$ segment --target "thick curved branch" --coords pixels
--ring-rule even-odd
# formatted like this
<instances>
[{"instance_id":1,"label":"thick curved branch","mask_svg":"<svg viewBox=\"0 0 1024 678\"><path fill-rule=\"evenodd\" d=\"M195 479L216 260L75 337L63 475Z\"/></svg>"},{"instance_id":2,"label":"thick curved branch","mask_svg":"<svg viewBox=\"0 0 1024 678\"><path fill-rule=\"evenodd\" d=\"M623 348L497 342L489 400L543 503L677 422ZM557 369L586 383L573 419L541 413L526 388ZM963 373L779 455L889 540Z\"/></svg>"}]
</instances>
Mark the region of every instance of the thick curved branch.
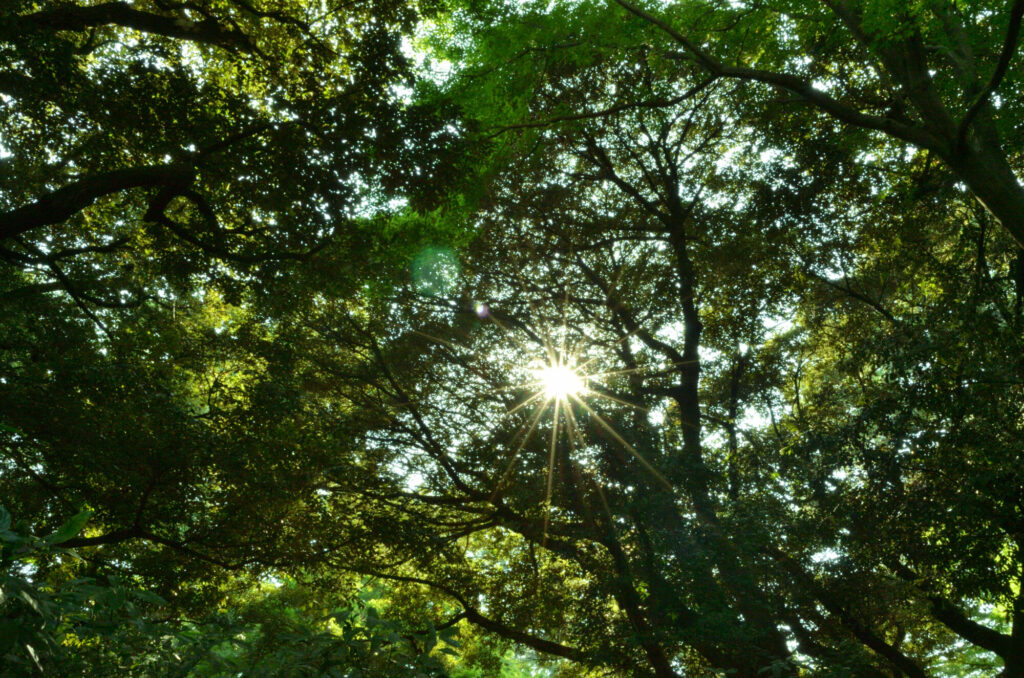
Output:
<instances>
[{"instance_id":1,"label":"thick curved branch","mask_svg":"<svg viewBox=\"0 0 1024 678\"><path fill-rule=\"evenodd\" d=\"M12 238L44 226L62 223L79 211L91 205L101 197L133 188L152 187L165 187L183 189L193 181L194 170L185 164L174 164L128 168L85 177L63 187L47 193L32 203L0 214L0 240Z\"/></svg>"},{"instance_id":2,"label":"thick curved branch","mask_svg":"<svg viewBox=\"0 0 1024 678\"><path fill-rule=\"evenodd\" d=\"M76 537L59 544L63 548L76 548L100 546L110 544L118 544L135 540L140 540L165 546L186 556L221 567L228 570L238 570L250 563L258 562L254 559L234 563L203 553L192 548L185 543L160 536L138 526L133 526L93 537Z\"/></svg>"},{"instance_id":3,"label":"thick curved branch","mask_svg":"<svg viewBox=\"0 0 1024 678\"><path fill-rule=\"evenodd\" d=\"M80 536L64 541L59 545L63 548L70 548L93 547L111 544L117 544L140 538L144 535L140 527L134 526L128 528L118 529L104 534L91 537L84 537Z\"/></svg>"},{"instance_id":4,"label":"thick curved branch","mask_svg":"<svg viewBox=\"0 0 1024 678\"><path fill-rule=\"evenodd\" d=\"M826 286L839 291L867 305L877 312L891 324L899 326L900 322L878 301L863 293L859 292L851 287L849 281L844 277L844 285L816 273L809 268L805 268L804 271L808 276Z\"/></svg>"},{"instance_id":5,"label":"thick curved branch","mask_svg":"<svg viewBox=\"0 0 1024 678\"><path fill-rule=\"evenodd\" d=\"M769 547L767 553L787 572L792 576L797 583L816 599L818 603L863 645L869 648L908 678L928 678L924 670L912 659L864 624L850 612L840 599L836 597L830 589L818 581L810 574L794 559L782 550L775 547Z\"/></svg>"},{"instance_id":6,"label":"thick curved branch","mask_svg":"<svg viewBox=\"0 0 1024 678\"><path fill-rule=\"evenodd\" d=\"M521 129L551 127L563 122L569 122L609 117L628 110L639 109L669 108L693 97L712 84L716 80L712 77L704 80L681 94L674 97L619 104L595 111L557 116L538 121L504 125L484 139L490 139L510 131Z\"/></svg>"},{"instance_id":7,"label":"thick curved branch","mask_svg":"<svg viewBox=\"0 0 1024 678\"><path fill-rule=\"evenodd\" d=\"M238 7L242 10L252 15L260 18L271 19L280 23L288 24L298 28L307 34L311 33L311 27L308 23L280 11L268 11L259 9L246 0L228 0L234 5Z\"/></svg>"},{"instance_id":8,"label":"thick curved branch","mask_svg":"<svg viewBox=\"0 0 1024 678\"><path fill-rule=\"evenodd\" d=\"M932 591L924 590L925 596L932 606L932 614L952 631L969 642L1005 658L1013 653L1014 644L1012 637L998 632L971 619L951 602ZM919 586L920 576L908 567L895 562L892 566L896 574L905 581Z\"/></svg>"},{"instance_id":9,"label":"thick curved branch","mask_svg":"<svg viewBox=\"0 0 1024 678\"><path fill-rule=\"evenodd\" d=\"M966 139L967 131L971 123L1001 83L1007 71L1018 42L1022 19L1024 15L1024 0L1015 0L1011 8L1008 28L1001 54L995 70L985 88L980 92L971 106L965 114L959 125L956 148L960 148Z\"/></svg>"},{"instance_id":10,"label":"thick curved branch","mask_svg":"<svg viewBox=\"0 0 1024 678\"><path fill-rule=\"evenodd\" d=\"M376 572L367 573L388 580L424 585L444 593L458 602L464 609L465 618L472 623L505 638L520 643L537 651L582 663L591 663L584 652L568 646L520 631L483 615L476 607L471 604L468 598L449 586L422 578Z\"/></svg>"},{"instance_id":11,"label":"thick curved branch","mask_svg":"<svg viewBox=\"0 0 1024 678\"><path fill-rule=\"evenodd\" d=\"M810 82L793 75L740 66L727 66L701 48L694 42L663 20L624 0L611 0L632 14L657 27L677 42L704 68L713 76L739 79L764 83L790 92L841 121L861 128L877 130L910 143L918 147L941 151L945 150L943 142L937 137L928 132L887 117L864 113L816 88Z\"/></svg>"},{"instance_id":12,"label":"thick curved branch","mask_svg":"<svg viewBox=\"0 0 1024 678\"><path fill-rule=\"evenodd\" d=\"M20 17L21 22L40 28L52 30L82 31L98 26L113 25L153 34L247 52L255 51L253 44L243 32L227 29L212 19L196 23L184 17L168 16L141 11L124 2L107 2L91 6L82 6L63 4L53 8Z\"/></svg>"}]
</instances>

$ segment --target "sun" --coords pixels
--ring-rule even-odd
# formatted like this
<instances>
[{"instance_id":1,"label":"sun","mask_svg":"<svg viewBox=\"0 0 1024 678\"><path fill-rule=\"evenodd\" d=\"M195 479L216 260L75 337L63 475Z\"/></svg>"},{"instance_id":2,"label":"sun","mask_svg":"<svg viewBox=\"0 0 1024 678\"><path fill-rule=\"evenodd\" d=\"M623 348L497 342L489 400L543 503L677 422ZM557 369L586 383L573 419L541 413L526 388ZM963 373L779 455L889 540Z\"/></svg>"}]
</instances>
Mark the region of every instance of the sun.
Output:
<instances>
[{"instance_id":1,"label":"sun","mask_svg":"<svg viewBox=\"0 0 1024 678\"><path fill-rule=\"evenodd\" d=\"M549 399L565 401L571 397L579 396L587 391L586 380L570 366L561 364L545 366L535 370L534 374L544 394Z\"/></svg>"}]
</instances>

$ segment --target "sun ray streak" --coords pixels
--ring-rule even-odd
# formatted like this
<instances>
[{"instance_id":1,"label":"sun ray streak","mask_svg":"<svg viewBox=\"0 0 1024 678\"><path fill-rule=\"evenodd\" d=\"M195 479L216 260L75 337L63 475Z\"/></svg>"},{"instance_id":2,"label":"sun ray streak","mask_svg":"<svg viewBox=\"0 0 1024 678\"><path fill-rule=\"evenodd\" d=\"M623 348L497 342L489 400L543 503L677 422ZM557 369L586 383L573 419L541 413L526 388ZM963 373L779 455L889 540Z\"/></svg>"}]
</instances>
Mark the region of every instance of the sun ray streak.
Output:
<instances>
[{"instance_id":1,"label":"sun ray streak","mask_svg":"<svg viewBox=\"0 0 1024 678\"><path fill-rule=\"evenodd\" d=\"M650 376L654 376L665 373L666 374L672 372L676 368L686 364L694 364L700 361L695 360L688 360L684 361L670 362L655 366L648 366L598 372L587 374L588 378L596 379L609 376L624 375L645 372ZM593 361L588 361L585 365Z\"/></svg>"},{"instance_id":2,"label":"sun ray streak","mask_svg":"<svg viewBox=\"0 0 1024 678\"><path fill-rule=\"evenodd\" d=\"M655 468L609 424L594 410L583 400L575 396L570 396L574 402L578 403L582 407L611 435L640 462L649 473L669 491L673 490L672 486L659 471Z\"/></svg>"},{"instance_id":3,"label":"sun ray streak","mask_svg":"<svg viewBox=\"0 0 1024 678\"><path fill-rule=\"evenodd\" d=\"M562 305L561 312L561 324L559 356L559 360L561 364L568 364L566 357L566 343L568 331L566 321L566 307L568 303L569 291L568 285L565 286L565 298Z\"/></svg>"},{"instance_id":4,"label":"sun ray streak","mask_svg":"<svg viewBox=\"0 0 1024 678\"><path fill-rule=\"evenodd\" d=\"M629 332L613 342L612 342L611 346L624 342L637 334L640 330L639 328L630 332ZM578 369L585 370L591 364L602 357L600 354L582 364Z\"/></svg>"},{"instance_id":5,"label":"sun ray streak","mask_svg":"<svg viewBox=\"0 0 1024 678\"><path fill-rule=\"evenodd\" d=\"M646 407L646 406L634 403L590 388L589 393L594 396L633 408L646 413L650 413L650 408Z\"/></svg>"},{"instance_id":6,"label":"sun ray streak","mask_svg":"<svg viewBox=\"0 0 1024 678\"><path fill-rule=\"evenodd\" d=\"M515 462L528 441L533 432L536 428L546 407L539 407L525 434L511 456L506 468L495 487L490 499L492 502L496 499L502 488L510 476Z\"/></svg>"},{"instance_id":7,"label":"sun ray streak","mask_svg":"<svg viewBox=\"0 0 1024 678\"><path fill-rule=\"evenodd\" d=\"M540 329L543 334L543 346L548 356L549 363L552 365L556 365L561 364L561 360L559 356L556 356L556 352L550 335L545 326L541 326Z\"/></svg>"},{"instance_id":8,"label":"sun ray streak","mask_svg":"<svg viewBox=\"0 0 1024 678\"><path fill-rule=\"evenodd\" d=\"M551 499L553 487L554 467L557 445L559 427L561 399L554 400L554 414L552 424L552 431L547 472L546 494L545 495L542 537L542 546L546 544L548 526L551 509Z\"/></svg>"},{"instance_id":9,"label":"sun ray streak","mask_svg":"<svg viewBox=\"0 0 1024 678\"><path fill-rule=\"evenodd\" d=\"M567 407L566 412L568 413L567 422L573 450L578 449L583 451L586 447L586 442L583 437L572 407Z\"/></svg>"},{"instance_id":10,"label":"sun ray streak","mask_svg":"<svg viewBox=\"0 0 1024 678\"><path fill-rule=\"evenodd\" d=\"M510 415L523 408L531 403L536 400L545 397L545 391L539 391L529 398L515 406L506 413L506 416Z\"/></svg>"},{"instance_id":11,"label":"sun ray streak","mask_svg":"<svg viewBox=\"0 0 1024 678\"><path fill-rule=\"evenodd\" d=\"M412 333L427 339L432 342L460 351L470 351L469 347L462 346L450 340L432 335L419 330L411 330Z\"/></svg>"},{"instance_id":12,"label":"sun ray streak","mask_svg":"<svg viewBox=\"0 0 1024 678\"><path fill-rule=\"evenodd\" d=\"M508 383L504 385L481 391L481 395L492 395L508 391L519 390L528 390L540 387L542 383L539 379L534 381L524 382Z\"/></svg>"},{"instance_id":13,"label":"sun ray streak","mask_svg":"<svg viewBox=\"0 0 1024 678\"><path fill-rule=\"evenodd\" d=\"M516 335L517 334L509 329L503 324L492 314L489 317L490 321L494 323L499 329L512 339L513 342L526 354L532 353L532 349Z\"/></svg>"},{"instance_id":14,"label":"sun ray streak","mask_svg":"<svg viewBox=\"0 0 1024 678\"><path fill-rule=\"evenodd\" d=\"M603 488L601 484L592 478L591 480L601 501L602 507L606 516L608 529L612 536L617 538L617 531L615 525L615 521L608 501Z\"/></svg>"}]
</instances>

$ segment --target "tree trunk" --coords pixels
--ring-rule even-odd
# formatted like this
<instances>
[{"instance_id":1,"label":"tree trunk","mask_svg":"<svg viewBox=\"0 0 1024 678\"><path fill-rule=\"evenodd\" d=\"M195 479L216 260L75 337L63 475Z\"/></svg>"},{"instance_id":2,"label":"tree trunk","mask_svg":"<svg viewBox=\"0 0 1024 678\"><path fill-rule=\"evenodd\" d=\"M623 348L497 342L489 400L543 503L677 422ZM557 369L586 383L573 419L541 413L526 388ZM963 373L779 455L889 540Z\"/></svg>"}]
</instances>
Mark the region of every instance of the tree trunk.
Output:
<instances>
[{"instance_id":1,"label":"tree trunk","mask_svg":"<svg viewBox=\"0 0 1024 678\"><path fill-rule=\"evenodd\" d=\"M1011 169L998 145L992 142L981 143L975 138L967 139L962 150L947 161L957 176L994 217L999 220L1020 247L1024 249L1024 189Z\"/></svg>"}]
</instances>

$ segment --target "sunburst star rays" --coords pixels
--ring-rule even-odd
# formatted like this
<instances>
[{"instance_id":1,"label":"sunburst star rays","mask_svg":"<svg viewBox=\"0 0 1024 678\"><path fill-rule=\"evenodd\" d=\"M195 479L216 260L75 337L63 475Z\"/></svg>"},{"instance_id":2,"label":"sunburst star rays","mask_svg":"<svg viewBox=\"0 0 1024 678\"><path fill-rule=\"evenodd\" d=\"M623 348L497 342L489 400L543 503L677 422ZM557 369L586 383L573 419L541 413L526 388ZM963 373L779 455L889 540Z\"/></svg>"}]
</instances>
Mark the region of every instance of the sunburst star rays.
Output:
<instances>
[{"instance_id":1,"label":"sunburst star rays","mask_svg":"<svg viewBox=\"0 0 1024 678\"><path fill-rule=\"evenodd\" d=\"M645 406L608 393L598 382L609 377L641 371L639 367L627 370L596 370L588 373L586 368L595 366L600 357L582 361L578 345L565 350L567 328L562 326L558 332L561 346L557 347L545 331L542 348L544 359L535 359L529 372L531 379L510 386L528 394L506 412L506 417L526 408L534 408L532 416L528 417L508 443L514 447L491 496L498 497L512 477L516 464L546 413L551 415L551 432L547 447L543 508L544 512L542 542L546 542L550 523L559 437L563 432L568 435L570 450L582 450L587 446L584 437L584 426L578 418L579 413L605 431L614 443L629 452L657 484L671 491L672 487L663 474L615 429L588 401L599 400L648 412Z\"/></svg>"},{"instance_id":2,"label":"sunburst star rays","mask_svg":"<svg viewBox=\"0 0 1024 678\"><path fill-rule=\"evenodd\" d=\"M645 404L613 392L606 380L641 373L652 375L663 374L678 367L678 363L610 369L606 362L611 357L607 343L591 341L585 332L573 329L563 317L556 327L518 322L512 328L499 320L495 312L480 317L494 324L511 344L508 367L495 371L474 363L472 357L458 361L471 374L491 383L492 389L480 384L479 396L515 391L514 401L506 405L503 418L530 411L504 445L507 451L500 463L501 473L494 477L491 501L498 501L513 481L517 467L532 439L537 444L537 465L544 470L543 497L543 544L547 539L554 507L556 465L560 465L558 447L562 435L567 436L569 463L575 464L572 458L588 449L586 430L599 431L606 443L625 449L655 483L671 491L672 487L664 475L629 442L598 409L597 404L602 401L615 408L624 407L650 412ZM449 340L417 332L421 336L463 356L484 356ZM637 333L631 332L614 340L614 344L627 341ZM508 369L501 385L493 383L504 369ZM541 425L550 416L550 435Z\"/></svg>"}]
</instances>

